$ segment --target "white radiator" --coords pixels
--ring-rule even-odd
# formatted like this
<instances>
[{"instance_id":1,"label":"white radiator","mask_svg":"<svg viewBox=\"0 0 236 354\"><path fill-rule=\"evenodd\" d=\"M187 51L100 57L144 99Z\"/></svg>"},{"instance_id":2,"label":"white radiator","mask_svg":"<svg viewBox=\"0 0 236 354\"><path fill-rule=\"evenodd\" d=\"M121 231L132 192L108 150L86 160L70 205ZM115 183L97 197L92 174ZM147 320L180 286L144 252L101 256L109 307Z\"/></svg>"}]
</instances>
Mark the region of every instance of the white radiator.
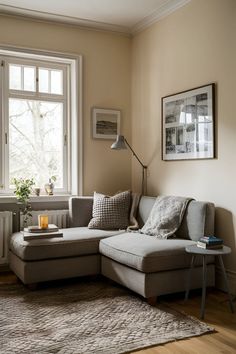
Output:
<instances>
[{"instance_id":1,"label":"white radiator","mask_svg":"<svg viewBox=\"0 0 236 354\"><path fill-rule=\"evenodd\" d=\"M32 217L31 219L31 216L28 220L27 225L23 225L23 216L21 213L20 217L20 221L21 229L25 226L34 225L38 225L38 215L43 214L44 214L48 215L49 221L50 224L54 224L58 226L60 228L64 228L68 227L68 219L69 211L67 210L40 210L36 211L31 211Z\"/></svg>"},{"instance_id":2,"label":"white radiator","mask_svg":"<svg viewBox=\"0 0 236 354\"><path fill-rule=\"evenodd\" d=\"M12 212L6 211L2 211L4 212L0 212L0 264L4 264L8 262L8 245L9 239L12 233Z\"/></svg>"}]
</instances>

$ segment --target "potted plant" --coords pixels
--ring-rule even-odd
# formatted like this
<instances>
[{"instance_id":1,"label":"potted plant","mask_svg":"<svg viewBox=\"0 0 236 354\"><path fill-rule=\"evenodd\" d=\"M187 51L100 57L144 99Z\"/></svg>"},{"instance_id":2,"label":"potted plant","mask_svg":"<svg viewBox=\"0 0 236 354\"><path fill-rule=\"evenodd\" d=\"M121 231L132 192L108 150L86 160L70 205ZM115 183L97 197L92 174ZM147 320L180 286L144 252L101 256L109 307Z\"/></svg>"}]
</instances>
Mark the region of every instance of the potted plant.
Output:
<instances>
[{"instance_id":1,"label":"potted plant","mask_svg":"<svg viewBox=\"0 0 236 354\"><path fill-rule=\"evenodd\" d=\"M35 183L33 178L29 179L25 179L21 178L17 179L18 178L13 178L13 183L15 186L14 194L15 194L19 204L20 205L20 209L23 215L23 222L24 228L27 224L28 219L32 216L31 211L31 204L29 203L30 195L32 191L32 188Z\"/></svg>"}]
</instances>

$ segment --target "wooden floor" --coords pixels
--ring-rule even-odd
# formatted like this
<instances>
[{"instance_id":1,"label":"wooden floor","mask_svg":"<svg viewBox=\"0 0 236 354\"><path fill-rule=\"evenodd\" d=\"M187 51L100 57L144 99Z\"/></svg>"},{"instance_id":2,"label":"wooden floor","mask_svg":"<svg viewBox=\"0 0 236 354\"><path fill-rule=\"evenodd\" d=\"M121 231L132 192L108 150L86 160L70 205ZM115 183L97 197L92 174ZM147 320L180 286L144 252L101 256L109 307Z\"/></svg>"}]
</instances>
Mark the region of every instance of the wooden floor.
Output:
<instances>
[{"instance_id":1,"label":"wooden floor","mask_svg":"<svg viewBox=\"0 0 236 354\"><path fill-rule=\"evenodd\" d=\"M236 314L231 314L229 307L226 294L220 291L213 289L209 289L207 293L205 318L204 322L215 328L216 333L206 334L201 336L160 345L149 349L133 352L139 354L217 354L221 353L228 354L236 354ZM161 297L160 301L175 309L200 319L201 292L197 291L190 293L190 297L187 303L184 303L182 294ZM236 310L236 304L234 301L234 306Z\"/></svg>"},{"instance_id":2,"label":"wooden floor","mask_svg":"<svg viewBox=\"0 0 236 354\"><path fill-rule=\"evenodd\" d=\"M132 353L141 354L220 354L236 354L236 314L232 314L229 309L227 298L227 294L214 289L209 289L207 295L205 319L205 322L215 328L216 333L207 334L201 336L169 343L147 349L134 352ZM200 314L201 293L199 291L190 293L190 298L187 303L184 303L182 294L160 297L160 301L175 309L196 317L199 318ZM9 284L17 282L17 278L11 273L0 273L0 284ZM234 301L235 309L236 305Z\"/></svg>"}]
</instances>

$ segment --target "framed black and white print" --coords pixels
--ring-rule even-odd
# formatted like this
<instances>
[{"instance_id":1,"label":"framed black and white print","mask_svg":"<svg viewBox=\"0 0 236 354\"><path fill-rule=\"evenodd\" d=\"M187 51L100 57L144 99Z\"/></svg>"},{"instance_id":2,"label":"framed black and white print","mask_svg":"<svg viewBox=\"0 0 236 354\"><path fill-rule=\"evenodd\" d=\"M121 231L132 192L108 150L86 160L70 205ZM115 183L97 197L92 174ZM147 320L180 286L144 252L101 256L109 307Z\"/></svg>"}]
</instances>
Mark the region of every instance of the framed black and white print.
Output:
<instances>
[{"instance_id":1,"label":"framed black and white print","mask_svg":"<svg viewBox=\"0 0 236 354\"><path fill-rule=\"evenodd\" d=\"M215 84L208 84L210 85L203 86L186 91L171 95L162 98L162 159L166 161L171 160L204 159L214 158L215 156L214 152L215 148L214 135L214 123L215 119L214 114L214 98Z\"/></svg>"},{"instance_id":2,"label":"framed black and white print","mask_svg":"<svg viewBox=\"0 0 236 354\"><path fill-rule=\"evenodd\" d=\"M97 108L93 108L92 111L92 134L93 138L104 139L116 139L116 136L120 134L120 119L121 113L119 110L109 109Z\"/></svg>"}]
</instances>

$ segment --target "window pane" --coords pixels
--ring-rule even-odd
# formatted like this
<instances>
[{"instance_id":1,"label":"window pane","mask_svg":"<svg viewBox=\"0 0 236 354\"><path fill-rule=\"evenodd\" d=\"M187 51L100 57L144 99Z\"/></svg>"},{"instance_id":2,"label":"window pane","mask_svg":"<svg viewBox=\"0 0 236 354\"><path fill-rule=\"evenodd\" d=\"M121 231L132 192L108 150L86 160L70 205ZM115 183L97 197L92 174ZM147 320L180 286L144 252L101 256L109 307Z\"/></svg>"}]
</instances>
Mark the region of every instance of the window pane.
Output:
<instances>
[{"instance_id":1,"label":"window pane","mask_svg":"<svg viewBox=\"0 0 236 354\"><path fill-rule=\"evenodd\" d=\"M39 68L39 92L45 93L49 93L49 70L45 69Z\"/></svg>"},{"instance_id":2,"label":"window pane","mask_svg":"<svg viewBox=\"0 0 236 354\"><path fill-rule=\"evenodd\" d=\"M24 67L24 90L29 91L35 91L35 68L31 67Z\"/></svg>"},{"instance_id":3,"label":"window pane","mask_svg":"<svg viewBox=\"0 0 236 354\"><path fill-rule=\"evenodd\" d=\"M21 72L22 68L21 66L13 65L9 65L9 75L10 77L9 88L15 90L20 90L22 89L22 85Z\"/></svg>"},{"instance_id":4,"label":"window pane","mask_svg":"<svg viewBox=\"0 0 236 354\"><path fill-rule=\"evenodd\" d=\"M51 93L54 94L61 94L63 93L62 86L62 71L56 70L51 70Z\"/></svg>"},{"instance_id":5,"label":"window pane","mask_svg":"<svg viewBox=\"0 0 236 354\"><path fill-rule=\"evenodd\" d=\"M34 177L38 186L43 187L51 176L57 176L55 188L62 188L63 184L63 104L40 101L13 99L9 99L9 181L11 185L12 178L29 178Z\"/></svg>"}]
</instances>

